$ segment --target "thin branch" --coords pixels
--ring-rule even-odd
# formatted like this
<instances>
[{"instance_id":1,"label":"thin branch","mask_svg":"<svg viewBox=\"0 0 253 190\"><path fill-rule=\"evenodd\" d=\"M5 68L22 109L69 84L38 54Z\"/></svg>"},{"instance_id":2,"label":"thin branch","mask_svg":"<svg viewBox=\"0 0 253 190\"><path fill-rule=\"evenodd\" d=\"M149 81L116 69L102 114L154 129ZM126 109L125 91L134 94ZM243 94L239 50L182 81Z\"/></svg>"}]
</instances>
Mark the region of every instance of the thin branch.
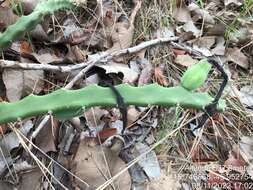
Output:
<instances>
[{"instance_id":1,"label":"thin branch","mask_svg":"<svg viewBox=\"0 0 253 190\"><path fill-rule=\"evenodd\" d=\"M39 70L52 71L69 72L73 70L75 69L73 68L75 65L64 66L60 66L47 64L29 63L21 63L17 61L3 60L4 59L0 60L0 68L11 68L16 69L33 70ZM83 67L87 66L86 65L86 63L81 63Z\"/></svg>"},{"instance_id":2,"label":"thin branch","mask_svg":"<svg viewBox=\"0 0 253 190\"><path fill-rule=\"evenodd\" d=\"M127 54L131 54L135 53L152 46L164 43L172 42L170 41L178 39L176 38L160 38L162 39L149 40L151 41L144 42L136 46L118 51L116 51L110 54L106 52L104 52L99 56L92 60L89 65L80 71L65 87L67 89L68 89L72 88L73 85L84 76L87 71L97 63L101 61L101 60L106 61L108 61L114 58L114 57L118 57Z\"/></svg>"},{"instance_id":3,"label":"thin branch","mask_svg":"<svg viewBox=\"0 0 253 190\"><path fill-rule=\"evenodd\" d=\"M173 37L169 38L163 38L147 41L140 44L136 46L121 50L113 52L113 53L104 52L96 54L91 55L91 60L81 63L73 65L63 66L59 66L47 64L26 63L22 63L15 61L4 60L0 60L0 68L13 68L17 69L34 70L40 70L55 71L66 72L70 72L74 70L82 69L87 66L90 65L94 65L99 62L102 61L104 62L123 55L128 54L133 54L138 52L149 47L165 43L168 43L174 41L178 39L177 37Z\"/></svg>"}]
</instances>

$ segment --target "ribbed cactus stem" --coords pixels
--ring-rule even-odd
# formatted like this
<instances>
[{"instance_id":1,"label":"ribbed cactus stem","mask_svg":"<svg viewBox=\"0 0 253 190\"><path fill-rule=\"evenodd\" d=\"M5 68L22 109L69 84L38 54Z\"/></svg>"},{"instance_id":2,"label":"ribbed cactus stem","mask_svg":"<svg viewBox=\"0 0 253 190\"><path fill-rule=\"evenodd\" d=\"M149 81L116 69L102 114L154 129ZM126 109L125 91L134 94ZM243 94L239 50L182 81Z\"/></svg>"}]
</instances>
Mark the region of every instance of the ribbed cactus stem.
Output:
<instances>
[{"instance_id":1,"label":"ribbed cactus stem","mask_svg":"<svg viewBox=\"0 0 253 190\"><path fill-rule=\"evenodd\" d=\"M116 99L111 89L107 87L102 87L95 85L91 85L78 90L69 90L61 89L47 95L39 96L31 95L17 102L11 103L3 102L5 103L0 103L0 123L4 123L13 121L50 112L54 115L60 118L68 118L82 114L83 109L95 106L104 106L115 107L117 104ZM158 105L167 107L176 106L178 105L184 108L191 108L202 109L211 103L213 99L208 93L191 92L180 86L167 88L154 84L141 87L134 87L127 84L116 86L116 88L124 99L125 103L128 105L145 106L154 105ZM225 104L224 100L220 100L217 107L218 111L223 111L225 108Z\"/></svg>"},{"instance_id":2,"label":"ribbed cactus stem","mask_svg":"<svg viewBox=\"0 0 253 190\"><path fill-rule=\"evenodd\" d=\"M37 24L39 24L42 20L45 15L50 14L51 14L56 11L63 9L71 8L72 6L71 0L42 0L36 7L34 11L30 14L26 16L21 16L17 21L17 22L7 28L5 32L1 33L0 34L0 51L2 51L6 48L11 45L12 42L23 37L25 33L29 32L35 28Z\"/></svg>"}]
</instances>

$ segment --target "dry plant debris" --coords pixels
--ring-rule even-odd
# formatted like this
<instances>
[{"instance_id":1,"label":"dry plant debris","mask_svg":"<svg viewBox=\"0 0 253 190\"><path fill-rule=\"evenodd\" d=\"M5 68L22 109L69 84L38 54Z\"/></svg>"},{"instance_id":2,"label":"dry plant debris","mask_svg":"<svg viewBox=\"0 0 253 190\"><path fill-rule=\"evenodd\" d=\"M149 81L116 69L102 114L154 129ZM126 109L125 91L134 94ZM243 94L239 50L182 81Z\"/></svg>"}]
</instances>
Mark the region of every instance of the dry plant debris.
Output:
<instances>
[{"instance_id":1,"label":"dry plant debris","mask_svg":"<svg viewBox=\"0 0 253 190\"><path fill-rule=\"evenodd\" d=\"M44 95L61 88L78 89L91 84L101 85L108 82L114 85L128 83L134 86L143 86L154 82L166 87L178 86L182 72L205 57L217 60L230 78L223 95L228 107L224 112L213 115L203 127L197 130L193 130L199 123L202 112L192 109L132 106L127 108L127 129L122 136L123 125L122 116L118 108L96 107L85 110L82 116L64 120L59 120L50 115L28 118L24 120L0 125L0 189L12 190L17 189L84 189L95 190L110 189L119 190L142 189L185 189L225 189L244 190L253 189L253 133L253 17L253 0L170 0L128 0L75 0L73 8L54 12L54 14L44 16L43 20L31 31L27 31L22 38L21 34L7 49L0 49L0 103L4 101L15 102L31 94ZM36 0L0 0L0 33L2 33L20 17L32 13L40 2ZM214 95L217 91L222 80L216 70L212 70L205 84L198 89Z\"/></svg>"}]
</instances>

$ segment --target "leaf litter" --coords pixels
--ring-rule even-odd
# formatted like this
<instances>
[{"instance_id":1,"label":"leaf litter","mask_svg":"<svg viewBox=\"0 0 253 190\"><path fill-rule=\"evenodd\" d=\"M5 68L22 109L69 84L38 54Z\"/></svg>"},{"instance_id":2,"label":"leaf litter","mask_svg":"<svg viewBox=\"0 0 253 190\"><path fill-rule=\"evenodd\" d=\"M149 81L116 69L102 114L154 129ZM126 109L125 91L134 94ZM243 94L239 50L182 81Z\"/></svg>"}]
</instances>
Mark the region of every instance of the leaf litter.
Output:
<instances>
[{"instance_id":1,"label":"leaf litter","mask_svg":"<svg viewBox=\"0 0 253 190\"><path fill-rule=\"evenodd\" d=\"M227 110L212 117L203 129L193 132L192 128L197 125L199 112L189 109L181 111L177 119L175 110L153 106L147 108L139 107L128 107L128 125L125 135L121 135L123 124L121 114L117 108L97 107L86 110L81 117L63 121L58 120L49 114L47 123L40 123L43 117L32 118L12 124L1 125L0 187L6 189L46 189L50 188L83 189L98 189L115 175L124 170L127 171L108 185L106 189L174 189L193 189L193 184L199 184L200 189L224 185L240 190L247 185L252 184L252 127L253 117L252 82L253 38L252 1L229 0L223 1L169 1L162 0L150 2L146 0L120 1L76 1L77 9L57 12L54 16L48 16L31 32L19 41L13 42L11 47L2 53L0 65L1 80L4 86L1 90L1 101L16 101L31 94L46 94L66 85L80 72L81 68L75 69L68 72L43 70L46 66L73 66L97 59L105 53L111 54L136 45L140 42L158 38L180 37L177 45L159 45L130 55L116 56L109 60L105 59L97 63L74 85L74 90L91 84L100 84L108 80L115 85L125 83L140 86L156 82L164 86L174 86L178 83L183 70L197 62L200 58L198 52L203 55L215 57L231 75L225 97L228 105ZM23 1L23 13L18 0L14 2L0 0L0 31L3 32L7 27L15 22L20 15L32 12L38 1ZM205 86L209 93L215 93L220 82L216 71L213 71ZM8 67L9 60L16 66L23 62L28 67L31 62L42 68L38 70ZM177 133L164 141L161 139L177 126L181 126ZM17 169L16 165L26 160L30 168ZM239 176L240 187L234 187L238 181L230 176ZM151 152L151 147L158 142L160 143ZM138 156L145 154L144 159L137 160ZM134 166L127 168L131 162L135 162ZM22 133L22 139L17 131L13 127Z\"/></svg>"}]
</instances>

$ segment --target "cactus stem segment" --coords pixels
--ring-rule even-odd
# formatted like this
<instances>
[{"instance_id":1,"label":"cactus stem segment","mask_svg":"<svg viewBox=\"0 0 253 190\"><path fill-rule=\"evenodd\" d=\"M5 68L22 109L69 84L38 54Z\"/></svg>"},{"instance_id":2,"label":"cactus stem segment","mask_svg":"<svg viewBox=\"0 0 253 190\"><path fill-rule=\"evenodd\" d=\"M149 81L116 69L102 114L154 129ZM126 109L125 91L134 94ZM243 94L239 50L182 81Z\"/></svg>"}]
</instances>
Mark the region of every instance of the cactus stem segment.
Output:
<instances>
[{"instance_id":1,"label":"cactus stem segment","mask_svg":"<svg viewBox=\"0 0 253 190\"><path fill-rule=\"evenodd\" d=\"M61 119L66 119L83 114L83 110L93 106L105 106L114 107L118 105L116 99L110 88L106 87L102 87L95 85L90 85L90 86L77 90L66 90L60 89L50 94L42 96L29 96L17 102L11 103L4 102L0 104L0 123L3 123L15 121L19 118L23 119L29 117L48 113L50 109L53 115ZM181 86L172 87L168 88L162 87L156 84L147 85L142 87L134 87L127 84L123 84L115 87L120 93L124 99L126 105L146 106L151 105L158 105L167 107L176 106L178 105L184 108L191 108L202 109L211 103L212 103L213 99L208 93L198 92L192 92L187 90ZM225 104L224 100L220 100L217 106L217 111L223 111L225 108Z\"/></svg>"}]
</instances>

